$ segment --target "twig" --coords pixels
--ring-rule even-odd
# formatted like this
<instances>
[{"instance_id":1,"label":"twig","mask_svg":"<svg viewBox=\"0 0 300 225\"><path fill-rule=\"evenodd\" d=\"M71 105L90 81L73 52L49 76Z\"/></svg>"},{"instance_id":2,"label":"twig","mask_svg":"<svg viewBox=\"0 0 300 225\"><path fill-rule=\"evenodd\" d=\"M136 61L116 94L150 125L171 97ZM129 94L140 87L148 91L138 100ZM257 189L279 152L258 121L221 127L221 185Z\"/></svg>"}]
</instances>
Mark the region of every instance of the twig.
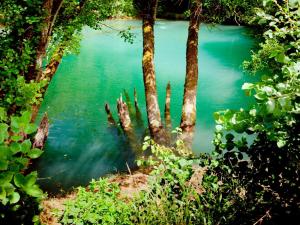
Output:
<instances>
[{"instance_id":1,"label":"twig","mask_svg":"<svg viewBox=\"0 0 300 225\"><path fill-rule=\"evenodd\" d=\"M258 220L252 225L255 225L262 224L263 220L266 218L271 218L270 211L271 210L266 210L268 211L264 214L266 215L264 215Z\"/></svg>"}]
</instances>

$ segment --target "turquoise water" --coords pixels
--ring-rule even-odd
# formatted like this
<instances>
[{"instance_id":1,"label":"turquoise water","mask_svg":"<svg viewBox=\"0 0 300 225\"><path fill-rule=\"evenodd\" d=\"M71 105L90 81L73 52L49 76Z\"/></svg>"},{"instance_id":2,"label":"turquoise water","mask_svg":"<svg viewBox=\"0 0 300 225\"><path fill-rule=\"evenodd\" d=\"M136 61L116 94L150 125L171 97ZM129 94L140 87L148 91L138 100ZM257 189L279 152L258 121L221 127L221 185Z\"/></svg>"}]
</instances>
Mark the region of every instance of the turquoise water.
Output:
<instances>
[{"instance_id":1,"label":"turquoise water","mask_svg":"<svg viewBox=\"0 0 300 225\"><path fill-rule=\"evenodd\" d=\"M108 21L107 24L118 29L124 28L128 25L132 26L136 37L133 44L126 43L119 37L118 32L107 28L101 31L97 31L87 28L83 32L83 38L79 55L70 55L65 57L48 89L40 111L40 115L47 111L51 122L49 134L44 153L37 166L39 171L41 185L47 190L56 191L60 189L67 189L75 185L84 185L90 180L113 172L126 170L126 161L132 168L135 154L128 146L122 136L114 129L108 127L104 106L105 102L109 102L116 119L116 100L126 88L133 100L133 87L137 89L140 109L146 117L141 61L142 49L141 21ZM199 47L199 82L197 100L197 122L195 138L193 145L196 153L211 151L213 147L211 143L215 126L212 112L228 108L237 109L249 105L249 99L245 97L241 88L242 83L251 79L242 72L241 63L248 58L254 43L247 33L247 28L232 26L218 26L214 27L202 25L200 30ZM170 80L172 89L171 102L171 111L173 127L179 126L182 101L184 80L185 76L185 53L188 23L184 21L157 21L155 28L155 61L158 93L161 110L163 112L166 85Z\"/></svg>"}]
</instances>

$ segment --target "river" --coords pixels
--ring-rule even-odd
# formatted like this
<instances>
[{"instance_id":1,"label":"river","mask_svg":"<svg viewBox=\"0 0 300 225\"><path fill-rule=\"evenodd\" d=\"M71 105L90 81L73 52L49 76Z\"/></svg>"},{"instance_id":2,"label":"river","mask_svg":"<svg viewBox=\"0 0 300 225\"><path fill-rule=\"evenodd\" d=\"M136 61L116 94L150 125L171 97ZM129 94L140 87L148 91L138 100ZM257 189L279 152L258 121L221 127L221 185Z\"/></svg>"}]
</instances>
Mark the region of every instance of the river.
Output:
<instances>
[{"instance_id":1,"label":"river","mask_svg":"<svg viewBox=\"0 0 300 225\"><path fill-rule=\"evenodd\" d=\"M102 30L98 31L86 28L82 32L83 37L79 54L65 56L47 91L46 95L39 113L39 118L46 111L49 116L51 125L47 142L45 148L45 152L37 164L42 187L49 191L66 190L73 186L84 185L93 178L120 171L126 170L126 162L132 168L136 154L126 145L126 140L113 129L108 127L104 106L105 102L109 102L116 119L116 100L125 88L133 100L133 87L137 90L140 108L146 121L145 103L141 61L142 55L141 21L105 21L108 26L120 29L130 26L136 37L133 44L127 43L121 38L117 31L106 27ZM250 100L243 93L241 87L244 82L253 79L243 73L242 62L249 57L250 51L254 44L246 28L234 26L219 26L201 25L199 37L199 82L197 98L197 121L195 139L193 145L195 153L204 152L210 152L213 148L211 143L215 125L212 112L228 108L235 109L248 106ZM184 21L170 21L158 20L155 27L155 61L158 93L161 110L163 113L166 84L170 81L172 90L171 101L171 113L173 127L179 126L185 74L185 56L188 22Z\"/></svg>"}]
</instances>

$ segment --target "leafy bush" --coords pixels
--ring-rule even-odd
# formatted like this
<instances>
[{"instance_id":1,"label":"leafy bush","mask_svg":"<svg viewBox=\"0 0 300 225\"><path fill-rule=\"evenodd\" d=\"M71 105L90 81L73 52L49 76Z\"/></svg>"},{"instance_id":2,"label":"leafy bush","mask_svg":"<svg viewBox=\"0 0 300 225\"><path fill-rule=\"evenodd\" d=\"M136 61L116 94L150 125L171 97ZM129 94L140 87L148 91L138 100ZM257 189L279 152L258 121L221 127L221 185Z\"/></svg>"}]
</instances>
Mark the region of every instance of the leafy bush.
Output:
<instances>
[{"instance_id":1,"label":"leafy bush","mask_svg":"<svg viewBox=\"0 0 300 225\"><path fill-rule=\"evenodd\" d=\"M78 192L75 200L71 200L66 203L66 208L61 218L62 224L230 224L235 218L235 211L239 208L237 207L243 200L242 190L240 187L237 180L229 176L225 177L219 177L217 173L212 171L218 166L216 161L210 159L206 156L199 158L186 157L179 155L177 149L181 152L182 146L172 148L168 148L156 144L147 137L144 144L144 149L151 148L153 155L148 159L139 160L140 165L152 166L153 169L148 182L148 188L131 199L124 198L120 193L119 187L115 184L108 183L107 180L92 181L88 188L78 188Z\"/></svg>"},{"instance_id":2,"label":"leafy bush","mask_svg":"<svg viewBox=\"0 0 300 225\"><path fill-rule=\"evenodd\" d=\"M130 205L123 201L118 198L120 190L116 183L110 183L105 179L101 179L97 181L92 180L88 188L79 187L78 189L77 195L75 200L71 200L66 202L65 206L65 210L63 215L61 219L61 224L74 224L78 225L89 224L132 224L130 220L131 210Z\"/></svg>"},{"instance_id":3,"label":"leafy bush","mask_svg":"<svg viewBox=\"0 0 300 225\"><path fill-rule=\"evenodd\" d=\"M38 200L43 197L43 193L36 183L37 177L37 172L32 172L25 175L25 171L27 170L31 160L37 158L42 154L42 150L33 147L29 137L32 133L36 132L37 126L30 122L31 117L31 113L27 111L23 112L21 116L11 116L9 119L3 108L0 108L1 113L0 118L0 195L0 201L1 215L0 220L1 224L6 223L18 222L19 223L29 220L31 221L32 217L38 212Z\"/></svg>"},{"instance_id":4,"label":"leafy bush","mask_svg":"<svg viewBox=\"0 0 300 225\"><path fill-rule=\"evenodd\" d=\"M264 74L258 83L245 83L242 88L249 95L253 95L257 102L248 110L233 111L229 110L216 113L215 117L218 124L216 136L214 142L219 160L230 167L232 175L238 177L246 189L246 199L249 209L242 213L241 217L254 222L254 219L265 215L264 220L269 219L270 224L281 224L285 221L292 221L300 216L300 178L300 166L299 161L300 157L299 112L299 97L300 51L299 2L295 1L282 5L274 0L264 1L265 9L258 9L257 17L253 22L263 25L265 29L263 36L264 40L260 45L260 49L252 55L252 60L245 63L245 68L254 73L259 72ZM242 137L229 132L231 131L240 132ZM246 137L252 133L252 142Z\"/></svg>"}]
</instances>

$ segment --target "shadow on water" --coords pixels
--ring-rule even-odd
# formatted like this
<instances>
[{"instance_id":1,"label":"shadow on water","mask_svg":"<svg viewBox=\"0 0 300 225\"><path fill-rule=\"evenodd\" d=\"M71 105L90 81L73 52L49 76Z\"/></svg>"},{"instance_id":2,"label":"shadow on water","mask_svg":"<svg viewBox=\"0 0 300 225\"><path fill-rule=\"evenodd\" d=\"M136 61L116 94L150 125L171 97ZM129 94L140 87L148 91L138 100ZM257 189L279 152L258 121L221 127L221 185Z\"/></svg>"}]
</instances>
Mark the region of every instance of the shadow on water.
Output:
<instances>
[{"instance_id":1,"label":"shadow on water","mask_svg":"<svg viewBox=\"0 0 300 225\"><path fill-rule=\"evenodd\" d=\"M111 173L119 171L127 171L126 161L131 169L134 165L136 153L131 150L125 138L114 127L108 127L107 118L104 107L107 101L116 120L117 116L116 100L122 92L125 102L131 100L130 112L136 115L133 92L136 87L139 107L138 120L133 120L134 125L139 127L139 139L144 135L145 130L141 124L147 122L141 62L142 50L142 42L141 29L135 29L136 39L132 45L124 42L116 32L96 31L86 28L83 32L83 37L79 56L71 55L64 57L56 75L49 86L39 114L40 116L47 111L51 122L49 136L45 148L45 152L36 165L38 170L42 187L49 192L56 192L61 189L67 190L74 186L87 184L90 180ZM195 139L193 146L196 153L211 151L214 126L213 112L229 108L238 109L246 106L252 101L244 96L241 86L249 77L244 75L241 66L243 60L249 58L250 50L253 46L253 40L244 33L248 30L242 27L220 26L211 29L202 24L200 32L199 57L199 85L197 97L197 121ZM165 90L167 83L171 81L171 111L172 123L174 127L179 125L180 120L185 72L185 51L188 23L184 21L158 21L155 28L156 40L155 62L157 78L157 87L161 112L164 108ZM122 27L130 26L141 27L141 21L107 21L111 25Z\"/></svg>"}]
</instances>

